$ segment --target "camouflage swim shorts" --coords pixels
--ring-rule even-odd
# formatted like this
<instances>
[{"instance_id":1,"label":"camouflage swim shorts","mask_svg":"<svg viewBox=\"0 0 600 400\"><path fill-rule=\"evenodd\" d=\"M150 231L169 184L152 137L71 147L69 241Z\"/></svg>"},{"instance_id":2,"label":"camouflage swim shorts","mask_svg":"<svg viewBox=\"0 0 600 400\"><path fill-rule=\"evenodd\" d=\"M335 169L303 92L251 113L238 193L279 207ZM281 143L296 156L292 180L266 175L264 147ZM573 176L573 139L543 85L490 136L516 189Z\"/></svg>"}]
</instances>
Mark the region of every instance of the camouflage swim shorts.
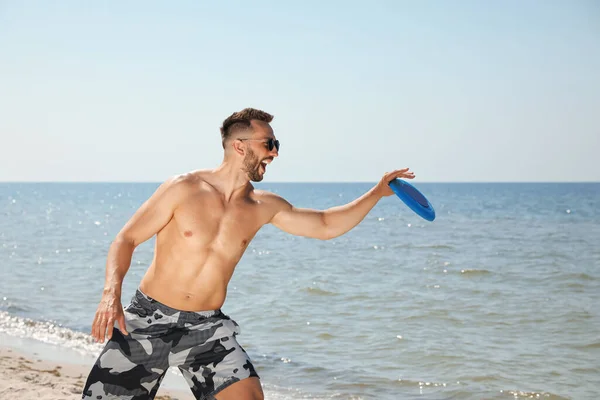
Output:
<instances>
[{"instance_id":1,"label":"camouflage swim shorts","mask_svg":"<svg viewBox=\"0 0 600 400\"><path fill-rule=\"evenodd\" d=\"M228 386L245 378L258 376L245 350L238 344L236 337L240 332L238 324L219 310L213 311L194 312L177 310L160 303L137 290L129 306L124 309L126 324L129 335L125 336L115 326L112 336L94 364L84 387L82 399L118 399L139 400L153 399L168 368L174 366L178 367L191 389L196 399L208 400Z\"/></svg>"}]
</instances>

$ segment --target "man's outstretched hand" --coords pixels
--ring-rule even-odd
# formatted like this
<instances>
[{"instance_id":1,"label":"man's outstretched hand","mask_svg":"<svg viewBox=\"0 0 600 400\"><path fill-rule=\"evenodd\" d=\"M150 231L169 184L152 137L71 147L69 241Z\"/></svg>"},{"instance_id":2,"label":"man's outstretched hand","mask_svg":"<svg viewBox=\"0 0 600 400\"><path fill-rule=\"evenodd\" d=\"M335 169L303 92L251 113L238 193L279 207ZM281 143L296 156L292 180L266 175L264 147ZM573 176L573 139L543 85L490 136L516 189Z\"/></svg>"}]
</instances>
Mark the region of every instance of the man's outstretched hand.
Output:
<instances>
[{"instance_id":1,"label":"man's outstretched hand","mask_svg":"<svg viewBox=\"0 0 600 400\"><path fill-rule=\"evenodd\" d=\"M376 194L382 197L390 196L390 195L395 194L389 185L389 183L393 180L397 178L412 179L415 177L414 173L409 171L409 168L402 169L386 173L374 189Z\"/></svg>"},{"instance_id":2,"label":"man's outstretched hand","mask_svg":"<svg viewBox=\"0 0 600 400\"><path fill-rule=\"evenodd\" d=\"M110 294L103 294L101 301L99 305L93 321L91 335L97 342L104 343L105 336L109 341L111 339L113 331L114 322L117 321L121 332L125 335L129 335L127 334L123 309L120 300L117 296Z\"/></svg>"}]
</instances>

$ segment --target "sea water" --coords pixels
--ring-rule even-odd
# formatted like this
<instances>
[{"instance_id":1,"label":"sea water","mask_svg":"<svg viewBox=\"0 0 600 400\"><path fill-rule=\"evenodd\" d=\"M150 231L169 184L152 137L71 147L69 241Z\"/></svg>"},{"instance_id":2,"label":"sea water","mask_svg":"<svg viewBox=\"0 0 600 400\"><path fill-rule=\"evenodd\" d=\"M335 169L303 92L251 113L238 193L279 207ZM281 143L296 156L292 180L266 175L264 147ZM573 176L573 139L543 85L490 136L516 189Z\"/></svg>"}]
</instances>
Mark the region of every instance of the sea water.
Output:
<instances>
[{"instance_id":1,"label":"sea water","mask_svg":"<svg viewBox=\"0 0 600 400\"><path fill-rule=\"evenodd\" d=\"M247 349L262 379L267 399L507 399L511 398L596 399L600 396L600 183L504 183L436 184L413 182L437 209L435 222L422 220L394 196L383 198L353 231L329 241L296 237L266 225L253 240L234 274L223 310L241 325L240 343ZM101 347L90 340L90 326L103 288L106 257L110 242L132 214L155 190L159 183L0 183L0 334L44 342L94 357ZM323 209L352 201L374 185L369 183L262 183L256 186L278 193L298 207ZM129 301L152 258L153 239L137 247L123 286L123 304Z\"/></svg>"}]
</instances>

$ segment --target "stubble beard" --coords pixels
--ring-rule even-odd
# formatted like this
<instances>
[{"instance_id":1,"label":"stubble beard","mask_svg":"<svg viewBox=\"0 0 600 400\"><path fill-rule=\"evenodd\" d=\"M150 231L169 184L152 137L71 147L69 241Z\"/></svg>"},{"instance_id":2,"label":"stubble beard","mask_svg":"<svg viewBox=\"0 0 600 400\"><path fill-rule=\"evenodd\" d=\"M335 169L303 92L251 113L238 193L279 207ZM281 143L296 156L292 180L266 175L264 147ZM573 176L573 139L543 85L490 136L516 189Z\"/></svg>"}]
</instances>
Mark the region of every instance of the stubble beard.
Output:
<instances>
[{"instance_id":1,"label":"stubble beard","mask_svg":"<svg viewBox=\"0 0 600 400\"><path fill-rule=\"evenodd\" d=\"M259 171L260 165L258 158L254 152L249 148L244 160L244 171L246 172L249 179L254 182L259 182L263 180L263 175L261 175Z\"/></svg>"}]
</instances>

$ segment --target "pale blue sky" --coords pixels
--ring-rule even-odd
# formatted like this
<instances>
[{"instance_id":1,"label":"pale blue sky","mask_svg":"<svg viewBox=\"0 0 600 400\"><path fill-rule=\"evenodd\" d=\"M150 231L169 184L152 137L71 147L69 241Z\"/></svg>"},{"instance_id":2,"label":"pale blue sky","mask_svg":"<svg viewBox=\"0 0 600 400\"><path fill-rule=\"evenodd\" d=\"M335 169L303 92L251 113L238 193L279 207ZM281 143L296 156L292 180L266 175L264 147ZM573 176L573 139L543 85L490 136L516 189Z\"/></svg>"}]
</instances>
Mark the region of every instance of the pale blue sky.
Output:
<instances>
[{"instance_id":1,"label":"pale blue sky","mask_svg":"<svg viewBox=\"0 0 600 400\"><path fill-rule=\"evenodd\" d=\"M329 1L221 1L110 1L100 2L0 1L0 181L161 181L172 174L219 165L222 155L218 126L232 112L251 105L274 114L273 126L282 144L280 156L269 168L265 181L377 181L386 170L408 166L416 172L416 182L527 181L600 181L600 3L596 1Z\"/></svg>"}]
</instances>

